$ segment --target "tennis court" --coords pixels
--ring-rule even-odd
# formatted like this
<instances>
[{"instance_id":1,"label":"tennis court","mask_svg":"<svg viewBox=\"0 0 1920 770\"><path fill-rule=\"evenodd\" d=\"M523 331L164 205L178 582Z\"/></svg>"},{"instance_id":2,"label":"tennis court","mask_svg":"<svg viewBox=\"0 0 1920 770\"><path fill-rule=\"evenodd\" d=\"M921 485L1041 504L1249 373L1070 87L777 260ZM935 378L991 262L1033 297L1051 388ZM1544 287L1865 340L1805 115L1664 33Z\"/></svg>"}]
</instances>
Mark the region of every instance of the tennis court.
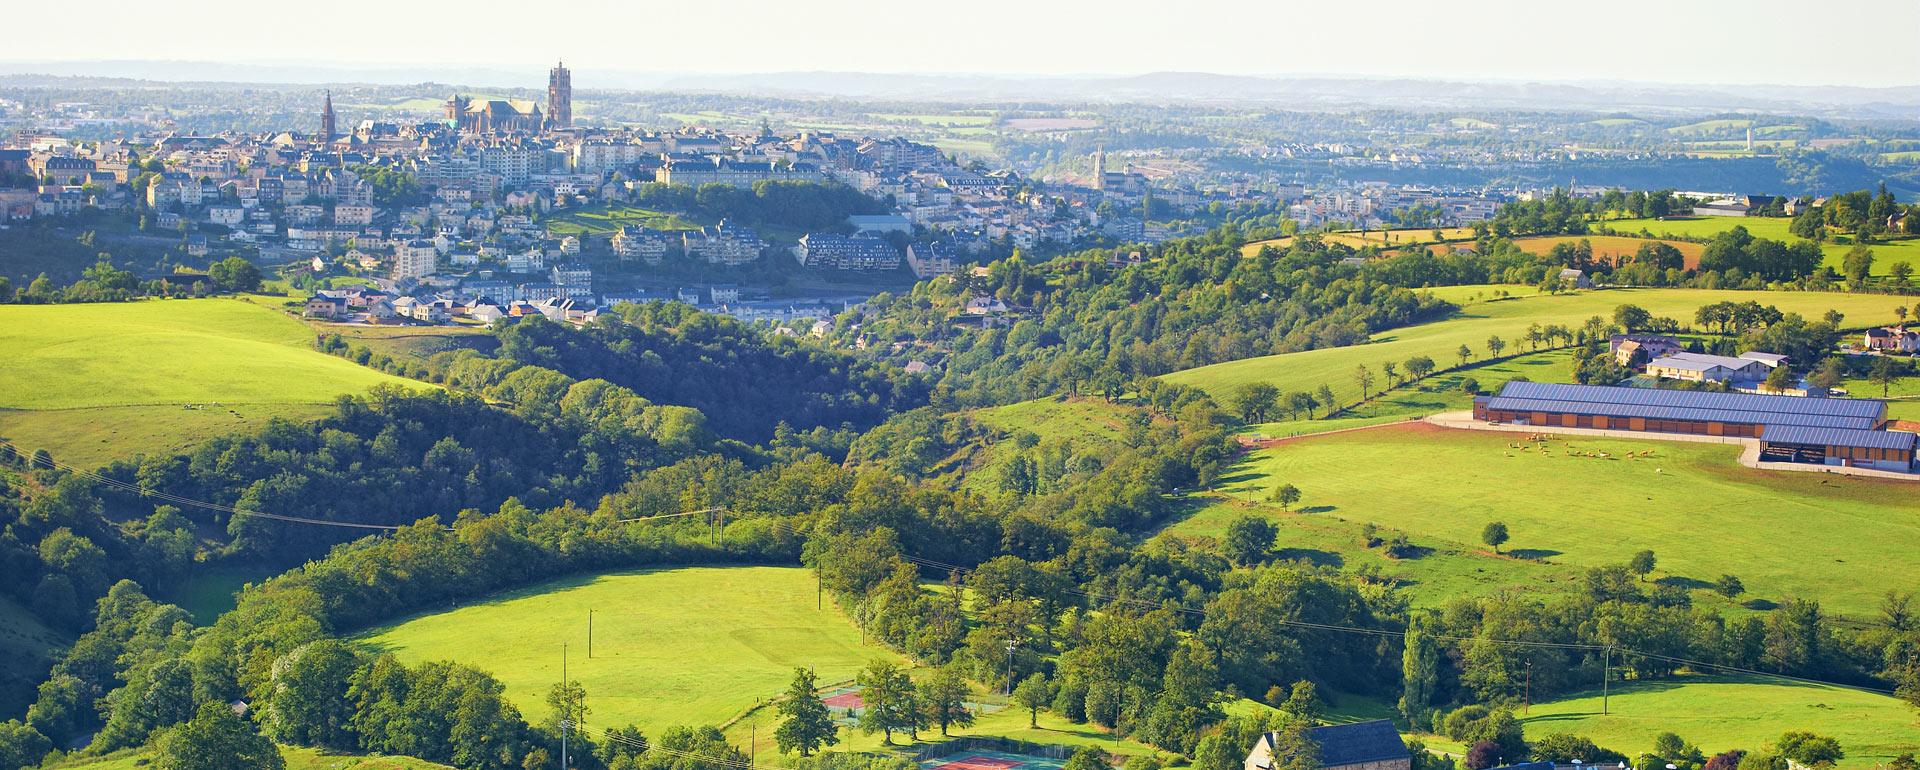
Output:
<instances>
[{"instance_id":1,"label":"tennis court","mask_svg":"<svg viewBox=\"0 0 1920 770\"><path fill-rule=\"evenodd\" d=\"M989 750L969 750L920 761L922 770L1059 770L1064 764L1062 760L1032 755Z\"/></svg>"}]
</instances>

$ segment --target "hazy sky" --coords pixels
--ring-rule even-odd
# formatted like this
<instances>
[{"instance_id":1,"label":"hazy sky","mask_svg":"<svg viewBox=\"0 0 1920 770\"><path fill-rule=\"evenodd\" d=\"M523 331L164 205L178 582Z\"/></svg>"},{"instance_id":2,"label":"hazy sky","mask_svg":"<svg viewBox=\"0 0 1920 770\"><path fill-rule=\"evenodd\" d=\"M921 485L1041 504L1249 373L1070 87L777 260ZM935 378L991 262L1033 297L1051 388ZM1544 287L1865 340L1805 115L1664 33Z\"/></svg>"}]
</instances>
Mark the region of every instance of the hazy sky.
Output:
<instances>
[{"instance_id":1,"label":"hazy sky","mask_svg":"<svg viewBox=\"0 0 1920 770\"><path fill-rule=\"evenodd\" d=\"M1885 86L1920 85L1920 11L1915 0L1747 0L1743 2L1506 0L1034 0L540 0L529 2L418 0L329 0L317 5L262 4L259 0L89 0L82 15L62 22L67 33L10 35L0 57L9 60L169 59L268 62L336 62L352 66L424 64L539 69L564 55L579 87L593 87L592 70L731 73L806 70L1047 74L1126 74L1170 70L1247 74L1332 74L1547 80L1622 80L1687 83Z\"/></svg>"}]
</instances>

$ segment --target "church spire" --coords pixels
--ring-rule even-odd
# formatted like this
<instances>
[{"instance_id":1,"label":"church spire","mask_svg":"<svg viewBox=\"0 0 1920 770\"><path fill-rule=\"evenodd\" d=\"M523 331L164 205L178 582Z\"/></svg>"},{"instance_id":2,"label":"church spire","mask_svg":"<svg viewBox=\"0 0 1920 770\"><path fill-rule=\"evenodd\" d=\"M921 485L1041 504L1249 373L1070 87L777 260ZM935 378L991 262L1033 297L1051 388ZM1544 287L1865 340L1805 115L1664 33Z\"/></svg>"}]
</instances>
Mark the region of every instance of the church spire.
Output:
<instances>
[{"instance_id":1,"label":"church spire","mask_svg":"<svg viewBox=\"0 0 1920 770\"><path fill-rule=\"evenodd\" d=\"M336 129L336 117L331 98L331 92L329 88L325 93L325 97L321 120L321 141L330 143L337 134Z\"/></svg>"}]
</instances>

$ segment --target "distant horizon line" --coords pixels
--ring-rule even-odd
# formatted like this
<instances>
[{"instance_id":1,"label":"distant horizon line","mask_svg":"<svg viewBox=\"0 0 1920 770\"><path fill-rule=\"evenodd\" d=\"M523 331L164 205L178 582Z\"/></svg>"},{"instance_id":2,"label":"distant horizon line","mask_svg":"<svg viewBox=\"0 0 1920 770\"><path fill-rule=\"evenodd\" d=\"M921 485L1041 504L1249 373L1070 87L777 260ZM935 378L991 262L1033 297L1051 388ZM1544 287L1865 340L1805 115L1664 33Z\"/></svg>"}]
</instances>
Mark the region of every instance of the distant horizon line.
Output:
<instances>
[{"instance_id":1,"label":"distant horizon line","mask_svg":"<svg viewBox=\"0 0 1920 770\"><path fill-rule=\"evenodd\" d=\"M1566 77L1525 77L1505 75L1402 74L1338 72L1278 72L1248 73L1205 70L1160 69L1132 71L1016 72L913 70L798 69L774 70L668 70L579 66L577 58L569 71L652 78L744 78L774 76L824 76L963 79L1023 82L1054 80L1084 81L1128 80L1167 75L1285 82L1314 80L1526 85L1530 84L1622 88L1707 89L1747 89L1893 91L1920 89L1920 81L1900 84L1878 85L1643 80ZM34 66L64 67L157 64L267 69L284 68L319 69L318 76L327 72L400 74L412 71L447 73L463 70L504 74L521 71L523 65L496 63L416 63L372 62L360 64L297 59L258 59L236 60L174 58L102 58L43 59L0 59L0 77L32 76L109 78L162 83L250 82L277 85L357 84L394 86L412 83L352 80L261 80L147 75L131 72L108 74L26 70ZM543 76L554 65L526 65L528 77ZM634 86L588 86L588 90L637 90ZM460 85L520 87L494 83L464 83ZM437 82L431 77L416 82Z\"/></svg>"}]
</instances>

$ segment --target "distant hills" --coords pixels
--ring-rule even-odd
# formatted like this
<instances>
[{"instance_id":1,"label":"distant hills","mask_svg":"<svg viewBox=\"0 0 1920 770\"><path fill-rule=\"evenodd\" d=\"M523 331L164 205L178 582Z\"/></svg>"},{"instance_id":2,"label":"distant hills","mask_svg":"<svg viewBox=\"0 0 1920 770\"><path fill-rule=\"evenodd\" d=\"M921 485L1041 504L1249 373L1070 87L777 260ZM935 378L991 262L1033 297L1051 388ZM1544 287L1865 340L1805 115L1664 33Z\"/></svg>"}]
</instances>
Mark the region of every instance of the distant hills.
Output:
<instances>
[{"instance_id":1,"label":"distant hills","mask_svg":"<svg viewBox=\"0 0 1920 770\"><path fill-rule=\"evenodd\" d=\"M1539 82L1321 76L1254 76L1191 72L1157 72L1133 75L1045 75L921 74L803 71L740 74L716 74L578 70L575 83L583 90L643 90L915 101L982 101L1271 103L1297 109L1391 108L1633 111L1639 113L1712 113L1749 110L1850 118L1920 119L1920 85L1879 88L1846 86L1692 85L1614 82ZM101 79L101 85L137 86L141 82L194 83L216 86L455 83L475 87L544 88L545 70L538 68L431 66L419 67L123 60L67 62L37 61L0 62L0 84L76 86L75 79Z\"/></svg>"}]
</instances>

